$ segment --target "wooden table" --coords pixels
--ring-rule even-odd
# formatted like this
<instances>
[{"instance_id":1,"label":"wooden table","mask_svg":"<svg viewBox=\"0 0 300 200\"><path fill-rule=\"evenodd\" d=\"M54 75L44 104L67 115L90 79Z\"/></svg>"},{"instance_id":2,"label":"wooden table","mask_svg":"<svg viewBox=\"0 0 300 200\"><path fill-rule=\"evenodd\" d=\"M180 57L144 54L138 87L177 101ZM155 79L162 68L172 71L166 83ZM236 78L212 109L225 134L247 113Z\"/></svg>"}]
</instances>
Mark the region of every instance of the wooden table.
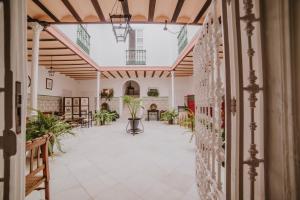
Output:
<instances>
[{"instance_id":1,"label":"wooden table","mask_svg":"<svg viewBox=\"0 0 300 200\"><path fill-rule=\"evenodd\" d=\"M154 114L152 113L156 114L157 118L157 121L159 121L159 110L147 110L148 117L148 121L150 121L150 114Z\"/></svg>"}]
</instances>

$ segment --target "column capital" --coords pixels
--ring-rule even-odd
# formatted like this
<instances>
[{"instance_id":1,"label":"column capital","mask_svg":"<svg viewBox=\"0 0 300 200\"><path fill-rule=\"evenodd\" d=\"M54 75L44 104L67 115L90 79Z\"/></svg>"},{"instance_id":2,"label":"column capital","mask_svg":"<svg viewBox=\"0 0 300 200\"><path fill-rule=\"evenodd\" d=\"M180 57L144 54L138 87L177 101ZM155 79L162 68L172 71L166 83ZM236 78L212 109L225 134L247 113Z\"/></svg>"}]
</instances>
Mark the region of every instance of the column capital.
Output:
<instances>
[{"instance_id":1,"label":"column capital","mask_svg":"<svg viewBox=\"0 0 300 200\"><path fill-rule=\"evenodd\" d=\"M37 22L28 22L28 25L32 28L33 32L38 33L40 33L44 28L45 27L41 25Z\"/></svg>"}]
</instances>

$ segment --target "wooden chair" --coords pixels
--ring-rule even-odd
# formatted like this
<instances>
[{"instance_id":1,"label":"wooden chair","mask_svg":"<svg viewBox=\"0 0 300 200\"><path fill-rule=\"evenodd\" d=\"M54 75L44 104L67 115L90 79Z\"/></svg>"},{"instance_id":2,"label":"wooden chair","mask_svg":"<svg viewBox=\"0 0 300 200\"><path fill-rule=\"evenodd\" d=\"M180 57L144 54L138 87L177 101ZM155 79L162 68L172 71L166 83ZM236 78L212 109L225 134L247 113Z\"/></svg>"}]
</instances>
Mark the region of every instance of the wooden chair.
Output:
<instances>
[{"instance_id":1,"label":"wooden chair","mask_svg":"<svg viewBox=\"0 0 300 200\"><path fill-rule=\"evenodd\" d=\"M49 187L49 172L48 151L48 144L50 137L51 139L51 134L47 134L43 136L30 141L26 142L26 154L28 155L29 163L29 172L26 176L26 186L25 190L26 196L35 190L40 190L44 189L45 191L45 200L50 200ZM44 187L40 187L42 183L44 183Z\"/></svg>"}]
</instances>

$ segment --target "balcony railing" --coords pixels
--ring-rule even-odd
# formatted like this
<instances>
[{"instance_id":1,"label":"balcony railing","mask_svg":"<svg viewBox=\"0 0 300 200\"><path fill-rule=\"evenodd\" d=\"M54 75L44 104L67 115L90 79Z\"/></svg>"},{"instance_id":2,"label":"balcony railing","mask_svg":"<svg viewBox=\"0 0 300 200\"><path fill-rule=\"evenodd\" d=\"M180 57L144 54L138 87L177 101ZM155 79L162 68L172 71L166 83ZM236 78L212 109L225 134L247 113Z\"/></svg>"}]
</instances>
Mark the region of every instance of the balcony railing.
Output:
<instances>
[{"instance_id":1,"label":"balcony railing","mask_svg":"<svg viewBox=\"0 0 300 200\"><path fill-rule=\"evenodd\" d=\"M178 54L182 53L181 52L185 47L188 43L187 32L187 27L185 26L183 26L180 31L177 37L178 41Z\"/></svg>"},{"instance_id":2,"label":"balcony railing","mask_svg":"<svg viewBox=\"0 0 300 200\"><path fill-rule=\"evenodd\" d=\"M78 25L77 32L77 43L88 55L90 51L90 36L87 31L86 29L87 28L82 25Z\"/></svg>"},{"instance_id":3,"label":"balcony railing","mask_svg":"<svg viewBox=\"0 0 300 200\"><path fill-rule=\"evenodd\" d=\"M146 65L146 50L126 50L126 65Z\"/></svg>"}]
</instances>

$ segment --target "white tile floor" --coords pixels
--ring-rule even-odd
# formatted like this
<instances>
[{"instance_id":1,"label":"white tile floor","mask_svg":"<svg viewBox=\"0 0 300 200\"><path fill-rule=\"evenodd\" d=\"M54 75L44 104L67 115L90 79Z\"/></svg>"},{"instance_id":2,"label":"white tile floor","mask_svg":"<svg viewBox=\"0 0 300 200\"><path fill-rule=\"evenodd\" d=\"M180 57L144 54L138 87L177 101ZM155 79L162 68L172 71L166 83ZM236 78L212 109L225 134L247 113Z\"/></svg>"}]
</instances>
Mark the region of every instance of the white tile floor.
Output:
<instances>
[{"instance_id":1,"label":"white tile floor","mask_svg":"<svg viewBox=\"0 0 300 200\"><path fill-rule=\"evenodd\" d=\"M195 183L194 154L194 148L193 144L189 143L190 134L183 134L186 130L175 125L170 126L159 122L144 122L145 132L141 134L133 136L125 133L126 122L118 122L100 127L85 128L78 130L78 134L74 137L64 138L63 142L66 153L62 155L58 155L50 159L50 171L51 177L50 185L51 187L51 200L198 200ZM43 191L31 193L25 200L38 200L43 199Z\"/></svg>"}]
</instances>

